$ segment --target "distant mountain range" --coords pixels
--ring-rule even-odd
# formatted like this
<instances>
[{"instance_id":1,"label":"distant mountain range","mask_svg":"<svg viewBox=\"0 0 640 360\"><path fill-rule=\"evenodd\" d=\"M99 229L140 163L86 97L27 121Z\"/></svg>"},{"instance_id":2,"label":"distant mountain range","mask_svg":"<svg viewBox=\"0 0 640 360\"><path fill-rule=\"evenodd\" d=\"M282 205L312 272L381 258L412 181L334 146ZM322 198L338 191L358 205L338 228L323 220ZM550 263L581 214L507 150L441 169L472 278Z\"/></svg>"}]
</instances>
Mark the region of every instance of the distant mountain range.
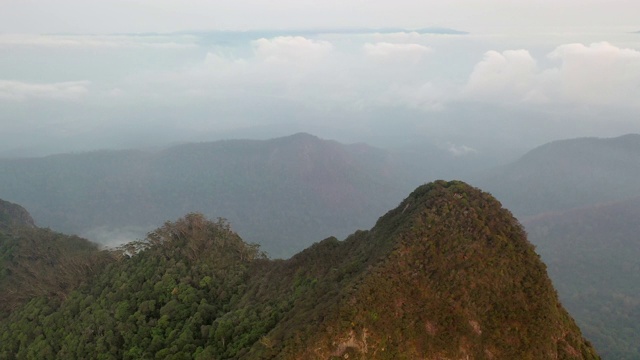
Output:
<instances>
[{"instance_id":1,"label":"distant mountain range","mask_svg":"<svg viewBox=\"0 0 640 360\"><path fill-rule=\"evenodd\" d=\"M58 155L41 158L0 160L0 197L22 204L30 209L37 224L61 231L83 235L98 241L120 236L131 241L169 219L194 211L201 212L210 218L225 217L249 242L259 242L273 256L289 256L320 238L334 235L345 236L356 229L370 227L381 212L397 203L415 184L405 166L396 162L390 153L363 144L345 145L302 133L266 141L236 140L178 145L154 152L131 150Z\"/></svg>"},{"instance_id":2,"label":"distant mountain range","mask_svg":"<svg viewBox=\"0 0 640 360\"><path fill-rule=\"evenodd\" d=\"M222 221L211 222L199 214L189 214L150 233L146 239L109 252L78 246L80 241L59 235L56 242L32 232L17 242L12 240L22 229L20 225L0 234L1 273L6 275L0 282L0 293L17 306L0 311L0 359L114 358L281 359L600 359L561 304L540 260L516 219L488 194L458 181L439 181L419 187L395 208L381 217L370 231L357 231L342 242L329 237L287 260L267 260L256 247L244 242ZM30 298L13 301L23 290L8 287L16 277L31 275L31 284L44 284L61 271L67 281L29 294ZM29 263L40 269L55 261L61 262L46 272L30 271ZM88 259L100 259L106 263L100 267Z\"/></svg>"},{"instance_id":3,"label":"distant mountain range","mask_svg":"<svg viewBox=\"0 0 640 360\"><path fill-rule=\"evenodd\" d=\"M302 133L265 141L238 140L178 145L155 151L108 151L50 156L43 158L0 160L0 197L28 206L37 224L103 241L120 237L119 241L139 238L164 221L197 210L209 218L226 217L245 240L260 243L273 257L288 257L320 239L333 235L343 237L357 229L369 228L381 212L396 205L405 194L417 185L438 177L463 175L472 183L490 192L523 221L557 285L560 296L605 357L612 359L635 359L640 353L634 324L640 322L636 302L640 293L632 283L636 278L630 274L637 252L636 217L633 207L622 202L640 195L640 135L629 135L609 139L587 138L557 141L534 149L513 163L472 176L464 175L482 167L475 153L461 158L429 144L391 152L362 144L346 145Z\"/></svg>"},{"instance_id":4,"label":"distant mountain range","mask_svg":"<svg viewBox=\"0 0 640 360\"><path fill-rule=\"evenodd\" d=\"M69 233L75 233L101 243L114 244L140 238L167 219L176 218L188 212L198 211L211 218L226 217L246 241L260 243L271 256L288 257L320 238L331 236L345 236L355 230L370 227L381 212L397 204L407 192L419 185L440 177L459 178L480 168L488 160L474 153L461 156L428 143L416 144L391 151L379 149L363 144L347 145L302 133L268 140L231 140L175 145L156 150L97 151L85 153L55 155L37 158L0 159L0 197L27 206L38 225Z\"/></svg>"},{"instance_id":5,"label":"distant mountain range","mask_svg":"<svg viewBox=\"0 0 640 360\"><path fill-rule=\"evenodd\" d=\"M520 218L549 211L564 210L606 202L622 200L640 194L640 135L631 134L615 138L585 138L557 141L541 146L531 151L513 163L488 171L484 175L474 179L473 183L492 193Z\"/></svg>"}]
</instances>

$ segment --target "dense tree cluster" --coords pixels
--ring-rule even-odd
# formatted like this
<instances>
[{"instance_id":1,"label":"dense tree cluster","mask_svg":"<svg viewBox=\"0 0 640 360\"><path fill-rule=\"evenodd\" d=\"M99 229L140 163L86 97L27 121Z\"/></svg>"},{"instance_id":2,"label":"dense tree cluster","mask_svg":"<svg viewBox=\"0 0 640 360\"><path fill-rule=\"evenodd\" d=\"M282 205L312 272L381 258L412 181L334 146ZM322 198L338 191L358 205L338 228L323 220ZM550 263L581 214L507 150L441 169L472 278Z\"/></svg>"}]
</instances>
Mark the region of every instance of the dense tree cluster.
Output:
<instances>
[{"instance_id":1,"label":"dense tree cluster","mask_svg":"<svg viewBox=\"0 0 640 360\"><path fill-rule=\"evenodd\" d=\"M6 231L0 231L0 319L8 312L35 297L43 296L57 300L65 299L69 293L83 283L104 266L115 259L115 254L107 251L99 251L97 245L79 237L60 234L47 229L43 229L32 227L19 227Z\"/></svg>"}]
</instances>

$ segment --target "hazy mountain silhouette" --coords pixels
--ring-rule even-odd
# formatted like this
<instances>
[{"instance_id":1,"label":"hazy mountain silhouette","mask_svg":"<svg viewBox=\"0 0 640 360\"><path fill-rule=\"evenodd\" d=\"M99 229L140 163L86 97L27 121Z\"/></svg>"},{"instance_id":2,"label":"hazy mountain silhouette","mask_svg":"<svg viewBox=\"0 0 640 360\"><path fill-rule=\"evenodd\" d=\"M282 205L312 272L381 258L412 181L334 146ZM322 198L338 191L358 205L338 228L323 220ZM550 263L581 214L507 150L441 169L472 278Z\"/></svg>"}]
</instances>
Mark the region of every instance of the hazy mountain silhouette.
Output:
<instances>
[{"instance_id":1,"label":"hazy mountain silhouette","mask_svg":"<svg viewBox=\"0 0 640 360\"><path fill-rule=\"evenodd\" d=\"M473 183L492 193L519 217L529 216L548 211L569 209L594 204L625 199L640 192L640 135L632 134L614 138L585 138L557 141L541 146L531 151L515 162L487 172Z\"/></svg>"},{"instance_id":2,"label":"hazy mountain silhouette","mask_svg":"<svg viewBox=\"0 0 640 360\"><path fill-rule=\"evenodd\" d=\"M226 217L248 241L261 243L274 256L288 256L310 244L313 240L331 235L345 236L356 229L371 227L379 213L398 203L403 195L417 184L389 153L363 144L345 145L301 133L268 141L248 140L234 140L178 145L157 151L99 151L87 153L59 155L39 158L0 160L0 197L22 204L28 208L38 224L69 233L77 233L95 240L106 241L121 229L134 231L129 240L140 237L167 219L176 218L188 212L201 212L210 217Z\"/></svg>"}]
</instances>

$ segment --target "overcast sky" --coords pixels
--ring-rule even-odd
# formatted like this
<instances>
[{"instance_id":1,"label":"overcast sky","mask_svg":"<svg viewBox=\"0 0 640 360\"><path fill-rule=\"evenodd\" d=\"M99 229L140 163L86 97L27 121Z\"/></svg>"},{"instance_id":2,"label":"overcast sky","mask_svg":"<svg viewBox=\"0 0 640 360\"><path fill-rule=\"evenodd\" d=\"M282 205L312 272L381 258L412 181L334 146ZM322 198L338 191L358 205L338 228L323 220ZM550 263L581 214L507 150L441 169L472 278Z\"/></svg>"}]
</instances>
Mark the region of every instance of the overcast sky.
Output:
<instances>
[{"instance_id":1,"label":"overcast sky","mask_svg":"<svg viewBox=\"0 0 640 360\"><path fill-rule=\"evenodd\" d=\"M219 0L54 0L3 0L0 6L0 32L40 33L45 32L102 33L125 32L159 32L201 29L228 29L232 30L278 28L336 27L379 27L384 26L405 27L442 26L462 28L475 31L490 28L516 28L601 27L605 26L632 27L637 26L637 18L640 13L640 3L633 0L456 0L445 1L389 0Z\"/></svg>"},{"instance_id":2,"label":"overcast sky","mask_svg":"<svg viewBox=\"0 0 640 360\"><path fill-rule=\"evenodd\" d=\"M408 138L423 138L457 154L476 153L491 145L527 148L558 138L585 136L613 136L640 131L640 32L640 2L618 0L540 1L370 1L360 0L296 1L112 0L106 1L54 0L0 0L0 156L37 155L68 151L160 145L173 142L211 140L227 136L265 136L304 131L345 141L369 141L386 146ZM437 26L464 31L469 34L444 34L420 33L413 30ZM357 34L344 28L370 28ZM379 30L388 27L398 28L392 33Z\"/></svg>"}]
</instances>

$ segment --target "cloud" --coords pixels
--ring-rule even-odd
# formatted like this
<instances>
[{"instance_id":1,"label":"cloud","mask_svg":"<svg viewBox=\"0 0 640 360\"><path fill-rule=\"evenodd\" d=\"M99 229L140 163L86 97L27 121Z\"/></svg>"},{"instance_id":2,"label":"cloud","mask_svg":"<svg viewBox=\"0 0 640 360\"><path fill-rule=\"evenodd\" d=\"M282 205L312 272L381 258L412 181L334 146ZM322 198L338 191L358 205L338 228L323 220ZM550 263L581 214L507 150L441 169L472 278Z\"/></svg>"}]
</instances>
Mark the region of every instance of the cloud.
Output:
<instances>
[{"instance_id":1,"label":"cloud","mask_svg":"<svg viewBox=\"0 0 640 360\"><path fill-rule=\"evenodd\" d=\"M277 106L299 106L317 110L338 109L360 111L367 108L386 107L406 107L430 111L443 109L444 93L438 86L430 82L423 59L432 52L430 46L414 43L397 43L381 42L344 46L344 39L334 39L341 47L329 41L296 36L281 36L268 39L262 38L250 42L250 52L233 53L225 49L211 48L199 64L175 71L158 74L145 74L145 78L134 79L131 83L148 87L127 92L141 94L149 98L194 99L208 99L229 104L241 99L243 103L250 99L256 104L269 101ZM119 86L124 91L128 86Z\"/></svg>"},{"instance_id":2,"label":"cloud","mask_svg":"<svg viewBox=\"0 0 640 360\"><path fill-rule=\"evenodd\" d=\"M377 43L368 43L364 44L363 49L367 55L375 59L385 61L399 61L413 63L419 63L427 54L431 52L431 48L423 45L412 43L399 43L379 42Z\"/></svg>"},{"instance_id":3,"label":"cloud","mask_svg":"<svg viewBox=\"0 0 640 360\"><path fill-rule=\"evenodd\" d=\"M477 100L487 100L501 102L536 100L542 98L537 92L537 83L540 72L536 61L527 50L508 50L503 52L491 51L486 52L482 61L475 66L463 91L463 96Z\"/></svg>"},{"instance_id":4,"label":"cloud","mask_svg":"<svg viewBox=\"0 0 640 360\"><path fill-rule=\"evenodd\" d=\"M606 42L600 42L587 46L578 43L561 45L548 55L549 59L561 61L561 65L556 71L560 94L566 101L600 104L612 104L635 103L640 96L640 51L626 48L620 48Z\"/></svg>"},{"instance_id":5,"label":"cloud","mask_svg":"<svg viewBox=\"0 0 640 360\"><path fill-rule=\"evenodd\" d=\"M201 108L203 112L219 112L219 119L242 119L248 123L259 117L303 122L314 117L329 119L328 112L339 112L363 114L385 108L390 109L444 113L465 102L474 102L513 107L523 107L572 104L576 102L592 103L590 91L597 93L598 87L584 83L595 68L580 58L589 57L601 58L609 52L610 64L604 67L609 72L631 71L638 57L637 51L620 49L610 45L598 47L572 44L560 46L540 61L525 49L486 52L478 63L459 61L455 56L461 53L457 46L435 42L434 48L424 43L379 41L358 35L349 37L310 38L301 36L282 36L246 41L234 48L212 47L202 48L199 60L177 68L140 73L112 85L105 101L121 102L130 99L130 103L142 104L169 103L186 108ZM606 95L607 105L617 101L636 102L625 94L619 95L620 85L612 86L611 95ZM637 76L632 73L631 80L619 75L619 81L629 86L625 91L634 94L632 87ZM588 86L597 90L581 89ZM458 79L450 79L453 73Z\"/></svg>"},{"instance_id":6,"label":"cloud","mask_svg":"<svg viewBox=\"0 0 640 360\"><path fill-rule=\"evenodd\" d=\"M447 149L453 156L457 157L469 155L478 153L478 150L475 149L471 147L464 145L457 145L450 143L449 142Z\"/></svg>"},{"instance_id":7,"label":"cloud","mask_svg":"<svg viewBox=\"0 0 640 360\"><path fill-rule=\"evenodd\" d=\"M67 101L71 101L78 100L85 96L88 92L89 81L83 81L62 82L54 83L29 83L16 81L0 80L0 100L11 101L24 101L30 99L45 99Z\"/></svg>"},{"instance_id":8,"label":"cloud","mask_svg":"<svg viewBox=\"0 0 640 360\"><path fill-rule=\"evenodd\" d=\"M192 48L196 47L195 38L191 36L166 36L158 35L154 36L150 35L146 36L126 35L42 35L20 34L0 34L0 48L23 47L66 48L122 48L126 49L139 48L172 49L177 49Z\"/></svg>"},{"instance_id":9,"label":"cloud","mask_svg":"<svg viewBox=\"0 0 640 360\"><path fill-rule=\"evenodd\" d=\"M291 63L302 64L309 62L314 62L323 58L332 52L333 46L329 41L313 40L300 36L281 36L270 39L262 38L254 41L253 44L256 57L264 61L269 62Z\"/></svg>"},{"instance_id":10,"label":"cloud","mask_svg":"<svg viewBox=\"0 0 640 360\"><path fill-rule=\"evenodd\" d=\"M373 39L377 42L407 43L418 43L433 38L433 34L423 34L413 31L404 31L402 32L398 32L382 33L378 32L372 34ZM445 35L437 35L441 37Z\"/></svg>"},{"instance_id":11,"label":"cloud","mask_svg":"<svg viewBox=\"0 0 640 360\"><path fill-rule=\"evenodd\" d=\"M404 107L426 111L439 111L444 110L445 105L450 96L446 90L430 82L412 85L403 85L395 84L390 87L379 95L372 104L385 106Z\"/></svg>"},{"instance_id":12,"label":"cloud","mask_svg":"<svg viewBox=\"0 0 640 360\"><path fill-rule=\"evenodd\" d=\"M509 50L502 52L490 51L485 54L484 59L475 66L461 92L462 98L497 103L580 104L612 106L613 105L636 106L640 93L640 51L616 47L609 43L604 42L587 45L577 43L561 45L547 55L548 59L560 63L556 66L540 68L537 62L527 50Z\"/></svg>"}]
</instances>

